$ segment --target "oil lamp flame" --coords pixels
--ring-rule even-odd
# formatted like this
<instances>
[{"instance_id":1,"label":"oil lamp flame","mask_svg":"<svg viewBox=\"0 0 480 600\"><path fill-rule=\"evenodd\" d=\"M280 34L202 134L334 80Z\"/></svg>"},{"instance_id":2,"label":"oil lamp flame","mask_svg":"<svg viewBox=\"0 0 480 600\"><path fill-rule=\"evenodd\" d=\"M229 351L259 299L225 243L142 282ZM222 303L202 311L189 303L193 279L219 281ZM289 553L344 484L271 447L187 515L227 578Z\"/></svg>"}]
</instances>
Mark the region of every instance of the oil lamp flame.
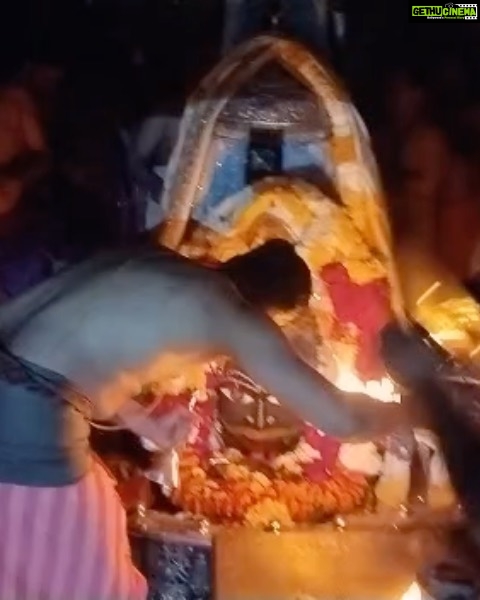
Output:
<instances>
[{"instance_id":1,"label":"oil lamp flame","mask_svg":"<svg viewBox=\"0 0 480 600\"><path fill-rule=\"evenodd\" d=\"M422 591L419 585L415 582L413 582L406 592L405 592L401 598L401 600L422 600L423 596Z\"/></svg>"},{"instance_id":2,"label":"oil lamp flame","mask_svg":"<svg viewBox=\"0 0 480 600\"><path fill-rule=\"evenodd\" d=\"M401 401L400 394L397 392L393 383L389 378L384 377L379 380L362 381L352 372L346 369L340 369L336 380L335 384L341 391L356 393L362 393L367 395L376 400L383 402L395 402L399 403Z\"/></svg>"}]
</instances>

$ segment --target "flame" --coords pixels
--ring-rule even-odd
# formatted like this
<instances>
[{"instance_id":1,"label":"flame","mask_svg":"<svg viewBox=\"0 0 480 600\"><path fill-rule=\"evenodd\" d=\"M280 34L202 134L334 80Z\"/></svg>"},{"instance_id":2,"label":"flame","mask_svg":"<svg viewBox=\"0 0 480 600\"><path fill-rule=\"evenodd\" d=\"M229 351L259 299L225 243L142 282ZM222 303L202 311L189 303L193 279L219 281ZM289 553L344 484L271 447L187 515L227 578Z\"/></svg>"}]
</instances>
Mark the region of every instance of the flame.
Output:
<instances>
[{"instance_id":1,"label":"flame","mask_svg":"<svg viewBox=\"0 0 480 600\"><path fill-rule=\"evenodd\" d=\"M402 596L401 600L422 600L423 596L422 591L419 585L415 582L413 582L406 592Z\"/></svg>"},{"instance_id":2,"label":"flame","mask_svg":"<svg viewBox=\"0 0 480 600\"><path fill-rule=\"evenodd\" d=\"M340 368L335 383L336 386L343 391L349 392L366 394L372 398L382 402L401 402L400 394L397 392L393 383L389 378L384 377L379 380L362 381L351 371L345 368Z\"/></svg>"}]
</instances>

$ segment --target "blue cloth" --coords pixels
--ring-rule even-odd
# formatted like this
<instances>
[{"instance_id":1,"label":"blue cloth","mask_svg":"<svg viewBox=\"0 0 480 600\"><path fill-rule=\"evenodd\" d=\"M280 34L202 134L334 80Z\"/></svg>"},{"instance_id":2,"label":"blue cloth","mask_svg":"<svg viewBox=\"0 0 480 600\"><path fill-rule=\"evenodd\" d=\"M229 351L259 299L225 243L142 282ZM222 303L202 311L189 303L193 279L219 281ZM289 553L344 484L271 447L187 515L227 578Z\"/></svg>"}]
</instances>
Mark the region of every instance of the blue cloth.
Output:
<instances>
[{"instance_id":1,"label":"blue cloth","mask_svg":"<svg viewBox=\"0 0 480 600\"><path fill-rule=\"evenodd\" d=\"M52 372L17 358L4 349L0 348L0 482L19 485L39 487L58 487L74 483L87 473L90 465L88 407L88 401L75 391L64 378Z\"/></svg>"},{"instance_id":2,"label":"blue cloth","mask_svg":"<svg viewBox=\"0 0 480 600\"><path fill-rule=\"evenodd\" d=\"M193 212L193 219L220 233L229 232L238 215L253 201L253 192L251 187L247 185L247 171L249 140L220 138L213 142L210 161L205 167L211 171L210 178L205 185L205 190ZM285 177L297 177L321 188L332 178L333 169L328 157L328 149L325 142L313 135L299 139L289 135L284 138L281 150L282 158L282 171Z\"/></svg>"},{"instance_id":3,"label":"blue cloth","mask_svg":"<svg viewBox=\"0 0 480 600\"><path fill-rule=\"evenodd\" d=\"M210 163L206 165L211 171L211 178L206 187L207 191L193 211L193 218L206 225L216 227L211 221L211 214L216 212L225 200L240 193L247 186L246 171L248 144L248 139L221 139L214 141ZM232 224L227 220L223 225L228 230Z\"/></svg>"},{"instance_id":4,"label":"blue cloth","mask_svg":"<svg viewBox=\"0 0 480 600\"><path fill-rule=\"evenodd\" d=\"M285 140L282 150L282 168L285 173L292 177L297 177L305 180L315 185L318 185L331 178L334 172L328 158L329 150L324 143L312 136L311 139L296 140L290 137Z\"/></svg>"}]
</instances>

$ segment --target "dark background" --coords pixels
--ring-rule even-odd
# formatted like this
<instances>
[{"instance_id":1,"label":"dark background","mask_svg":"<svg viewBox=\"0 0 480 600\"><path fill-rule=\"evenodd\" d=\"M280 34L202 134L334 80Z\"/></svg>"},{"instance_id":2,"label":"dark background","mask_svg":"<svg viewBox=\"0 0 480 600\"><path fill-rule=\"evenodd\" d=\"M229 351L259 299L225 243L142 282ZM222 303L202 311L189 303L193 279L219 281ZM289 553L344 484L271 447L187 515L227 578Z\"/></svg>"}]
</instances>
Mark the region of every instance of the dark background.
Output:
<instances>
[{"instance_id":1,"label":"dark background","mask_svg":"<svg viewBox=\"0 0 480 600\"><path fill-rule=\"evenodd\" d=\"M193 81L213 63L218 55L223 13L223 0L96 0L91 4L90 13L95 15L94 19L87 17L83 0L3 0L0 17L0 37L2 48L2 63L24 54L49 52L53 55L70 56L87 63L97 61L106 37L127 35L147 46L150 52L157 55L159 67L166 82L186 77ZM478 23L430 23L412 24L408 22L409 4L404 0L347 0L342 3L348 15L350 57L349 76L358 79L365 77L378 81L380 74L394 64L404 61L427 63L446 50L472 48L471 53L478 53L480 42Z\"/></svg>"},{"instance_id":2,"label":"dark background","mask_svg":"<svg viewBox=\"0 0 480 600\"><path fill-rule=\"evenodd\" d=\"M28 59L75 66L75 72L84 72L91 88L104 86L123 112L131 114L133 119L159 107L181 111L185 97L219 58L223 19L224 0L93 0L88 6L85 0L3 0L0 17L0 77L4 80ZM345 47L334 54L335 68L347 82L358 107L372 129L385 118L384 111L386 87L394 74L406 68L416 84L436 87L440 69L448 70L448 61L455 61L457 71L461 70L465 89L458 93L472 105L480 105L480 22L445 22L409 23L410 4L405 0L325 0L340 3L347 16L347 38ZM138 46L147 57L148 74L143 73L141 82L130 77L125 67L133 46ZM452 91L445 96L447 105L457 93L453 85L447 84ZM105 77L112 79L107 86Z\"/></svg>"}]
</instances>

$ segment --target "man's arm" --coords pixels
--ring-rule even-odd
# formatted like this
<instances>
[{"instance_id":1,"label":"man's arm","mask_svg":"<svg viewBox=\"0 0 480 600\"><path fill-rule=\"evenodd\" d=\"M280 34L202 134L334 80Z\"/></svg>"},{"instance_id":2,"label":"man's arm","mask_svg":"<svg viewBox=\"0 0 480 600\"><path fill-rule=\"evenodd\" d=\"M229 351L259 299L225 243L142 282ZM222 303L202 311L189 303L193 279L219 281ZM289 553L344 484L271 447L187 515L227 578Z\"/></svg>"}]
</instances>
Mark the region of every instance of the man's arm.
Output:
<instances>
[{"instance_id":1,"label":"man's arm","mask_svg":"<svg viewBox=\"0 0 480 600\"><path fill-rule=\"evenodd\" d=\"M328 434L343 438L362 437L371 437L383 434L401 424L401 411L398 405L380 403L361 395L341 392L316 371L298 358L279 329L265 317L239 302L225 300L222 307L216 307L215 321L221 332L226 351L233 356L244 370L265 389L280 400L285 402L305 419Z\"/></svg>"}]
</instances>

